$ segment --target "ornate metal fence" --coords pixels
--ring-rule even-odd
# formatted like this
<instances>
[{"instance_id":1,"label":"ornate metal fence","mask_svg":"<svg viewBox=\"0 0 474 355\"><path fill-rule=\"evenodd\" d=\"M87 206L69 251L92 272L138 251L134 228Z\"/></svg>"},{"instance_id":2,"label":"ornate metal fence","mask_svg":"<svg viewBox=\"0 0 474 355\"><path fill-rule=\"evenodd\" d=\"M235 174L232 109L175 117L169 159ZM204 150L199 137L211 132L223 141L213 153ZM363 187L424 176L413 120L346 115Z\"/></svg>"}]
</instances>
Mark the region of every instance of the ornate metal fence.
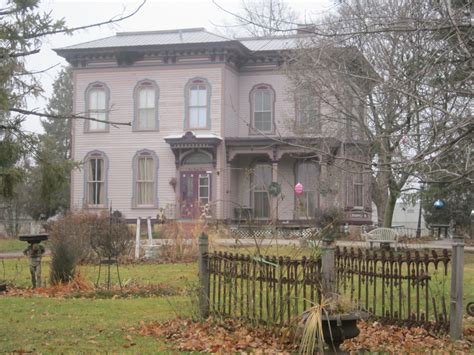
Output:
<instances>
[{"instance_id":1,"label":"ornate metal fence","mask_svg":"<svg viewBox=\"0 0 474 355\"><path fill-rule=\"evenodd\" d=\"M397 323L410 326L421 326L436 331L449 329L449 318L447 312L447 299L449 300L449 286L446 285L450 258L448 251L444 249L440 255L434 250L430 252L408 251L404 253L395 254L392 252L364 250L358 249L336 248L336 276L338 292L347 295L361 307L383 321Z\"/></svg>"},{"instance_id":2,"label":"ornate metal fence","mask_svg":"<svg viewBox=\"0 0 474 355\"><path fill-rule=\"evenodd\" d=\"M461 320L462 311L453 311L453 303L462 306L462 259L457 258L458 267L453 267L451 257L447 250L438 253L434 250L429 252L409 251L401 253L355 249L336 248L334 262L324 267L320 258L308 258L294 259L279 257L255 257L247 255L217 252L208 253L207 237L200 239L200 252L199 263L201 290L199 299L201 315L206 316L210 313L269 324L284 325L301 316L302 312L320 300L323 268L334 268L336 274L335 287L338 293L347 296L362 309L366 310L376 318L384 322L410 326L420 326L433 331L447 331L449 327L448 303L451 303L451 325L456 323L452 321L453 314ZM449 274L458 269L458 276L449 291Z\"/></svg>"},{"instance_id":3,"label":"ornate metal fence","mask_svg":"<svg viewBox=\"0 0 474 355\"><path fill-rule=\"evenodd\" d=\"M217 252L208 255L209 291L209 304L211 313L235 317L258 322L282 325L300 316L303 311L311 306L311 302L318 302L320 295L319 291L320 287L321 263L320 259L309 258L295 259L276 257L257 258L246 255Z\"/></svg>"}]
</instances>

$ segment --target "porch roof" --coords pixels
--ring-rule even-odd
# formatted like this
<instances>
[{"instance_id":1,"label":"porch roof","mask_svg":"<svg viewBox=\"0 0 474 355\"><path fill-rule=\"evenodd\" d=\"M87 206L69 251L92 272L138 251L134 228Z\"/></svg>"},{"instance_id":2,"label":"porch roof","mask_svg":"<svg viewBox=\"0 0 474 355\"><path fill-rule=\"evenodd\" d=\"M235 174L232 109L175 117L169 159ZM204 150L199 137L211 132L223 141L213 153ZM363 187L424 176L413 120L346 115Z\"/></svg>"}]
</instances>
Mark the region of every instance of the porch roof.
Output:
<instances>
[{"instance_id":1,"label":"porch roof","mask_svg":"<svg viewBox=\"0 0 474 355\"><path fill-rule=\"evenodd\" d=\"M229 137L225 138L225 143L227 147L244 147L248 148L253 146L257 147L265 147L292 146L297 148L306 149L308 145L315 145L324 143L330 147L338 147L341 143L341 141L335 138L327 137L273 137L251 136L249 137Z\"/></svg>"}]
</instances>

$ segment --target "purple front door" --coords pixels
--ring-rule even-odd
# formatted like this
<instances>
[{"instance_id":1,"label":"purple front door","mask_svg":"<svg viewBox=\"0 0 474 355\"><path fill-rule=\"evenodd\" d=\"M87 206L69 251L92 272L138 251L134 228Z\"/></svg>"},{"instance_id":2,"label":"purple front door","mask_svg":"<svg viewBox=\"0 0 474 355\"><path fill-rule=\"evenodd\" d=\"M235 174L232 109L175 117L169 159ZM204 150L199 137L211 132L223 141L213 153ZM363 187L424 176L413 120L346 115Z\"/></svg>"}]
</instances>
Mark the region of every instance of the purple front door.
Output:
<instances>
[{"instance_id":1,"label":"purple front door","mask_svg":"<svg viewBox=\"0 0 474 355\"><path fill-rule=\"evenodd\" d=\"M203 207L210 202L211 173L207 171L181 171L180 180L180 208L181 218L186 219L196 219L200 217L203 211Z\"/></svg>"}]
</instances>

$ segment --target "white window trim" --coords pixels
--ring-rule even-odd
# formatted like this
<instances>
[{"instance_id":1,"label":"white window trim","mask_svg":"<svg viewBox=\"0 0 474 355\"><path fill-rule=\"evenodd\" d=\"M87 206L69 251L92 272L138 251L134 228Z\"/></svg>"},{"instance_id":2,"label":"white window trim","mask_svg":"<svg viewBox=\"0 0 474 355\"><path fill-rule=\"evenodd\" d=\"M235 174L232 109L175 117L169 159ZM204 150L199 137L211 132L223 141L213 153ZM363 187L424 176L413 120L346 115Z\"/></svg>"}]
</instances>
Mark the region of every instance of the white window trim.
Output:
<instances>
[{"instance_id":1,"label":"white window trim","mask_svg":"<svg viewBox=\"0 0 474 355\"><path fill-rule=\"evenodd\" d=\"M144 149L136 152L132 160L132 170L133 174L132 181L132 194L131 209L149 209L158 208L159 204L158 189L159 163L159 160L157 155L153 150ZM149 205L138 205L137 201L138 199L137 191L138 185L137 177L138 173L138 162L140 157L143 156L151 157L154 161L155 164L154 169L154 176L153 199L153 204Z\"/></svg>"},{"instance_id":2,"label":"white window trim","mask_svg":"<svg viewBox=\"0 0 474 355\"><path fill-rule=\"evenodd\" d=\"M91 111L89 106L90 104L90 91L98 89L104 90L105 94L105 110L103 111L105 114L105 120L109 121L110 94L110 90L106 84L100 81L96 81L89 84L85 91L85 111L87 116L90 117L90 113ZM92 130L90 128L90 120L85 120L84 125L84 133L108 133L110 129L110 124L105 123L105 128L100 130L96 129ZM97 110L97 112L101 112L101 110Z\"/></svg>"},{"instance_id":3,"label":"white window trim","mask_svg":"<svg viewBox=\"0 0 474 355\"><path fill-rule=\"evenodd\" d=\"M275 110L276 96L275 91L271 85L263 83L259 83L261 84L254 85L250 92L249 96L250 104L250 119L251 121L249 127L249 135L258 135L262 133L269 134L275 134ZM260 130L255 127L255 96L257 92L261 91L265 91L269 90L271 94L271 129L268 131L264 131ZM263 112L268 112L267 110Z\"/></svg>"},{"instance_id":4,"label":"white window trim","mask_svg":"<svg viewBox=\"0 0 474 355\"><path fill-rule=\"evenodd\" d=\"M133 91L134 105L134 118L132 124L132 131L136 132L140 132L159 131L159 100L160 92L159 87L155 81L150 79L145 79L138 81ZM151 85L155 91L154 108L154 128L140 128L139 121L139 109L140 111L139 102L139 95L140 89L146 87L150 87L144 84L151 84Z\"/></svg>"},{"instance_id":5,"label":"white window trim","mask_svg":"<svg viewBox=\"0 0 474 355\"><path fill-rule=\"evenodd\" d=\"M101 209L108 208L108 179L109 161L107 155L103 151L95 150L88 153L85 157L83 161L84 171L83 180L84 178L83 191L83 205L85 208L96 209ZM99 205L89 204L89 168L88 164L91 159L102 159L104 163L104 203Z\"/></svg>"}]
</instances>

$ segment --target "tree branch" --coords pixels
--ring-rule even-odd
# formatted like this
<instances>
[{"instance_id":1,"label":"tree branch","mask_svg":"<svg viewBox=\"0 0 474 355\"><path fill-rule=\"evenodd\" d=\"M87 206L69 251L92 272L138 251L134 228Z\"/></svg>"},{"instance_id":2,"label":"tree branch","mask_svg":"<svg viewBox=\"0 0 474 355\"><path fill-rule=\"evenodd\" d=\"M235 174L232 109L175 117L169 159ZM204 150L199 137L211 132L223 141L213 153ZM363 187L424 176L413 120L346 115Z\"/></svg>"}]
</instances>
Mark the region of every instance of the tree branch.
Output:
<instances>
[{"instance_id":1,"label":"tree branch","mask_svg":"<svg viewBox=\"0 0 474 355\"><path fill-rule=\"evenodd\" d=\"M28 110L17 108L10 108L9 111L18 113L26 115L33 115L35 116L56 119L79 119L98 122L109 124L113 126L131 126L131 122L118 122L102 120L89 117L85 116L75 115L66 116L60 115L56 115L47 113Z\"/></svg>"}]
</instances>

